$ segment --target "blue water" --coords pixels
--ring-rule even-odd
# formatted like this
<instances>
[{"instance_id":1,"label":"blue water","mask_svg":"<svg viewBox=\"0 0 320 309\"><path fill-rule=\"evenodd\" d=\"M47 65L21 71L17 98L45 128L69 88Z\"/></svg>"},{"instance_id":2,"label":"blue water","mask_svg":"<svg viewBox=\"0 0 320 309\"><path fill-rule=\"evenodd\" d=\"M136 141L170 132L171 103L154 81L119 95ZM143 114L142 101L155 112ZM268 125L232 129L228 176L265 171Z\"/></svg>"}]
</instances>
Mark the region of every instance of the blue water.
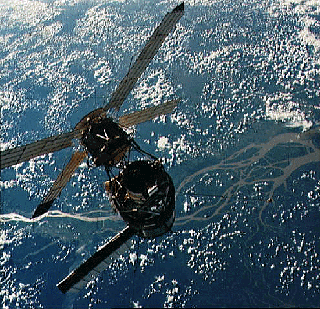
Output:
<instances>
[{"instance_id":1,"label":"blue water","mask_svg":"<svg viewBox=\"0 0 320 309\"><path fill-rule=\"evenodd\" d=\"M119 115L180 97L182 101L172 114L137 126L132 134L143 149L161 157L176 186L176 221L171 233L153 240L146 240L135 237L133 247L77 295L63 295L55 285L126 225L111 209L102 185L107 177L102 169L89 168L82 164L46 217L33 223L29 218L72 154L72 147L1 171L0 296L2 308L73 308L152 307L318 307L320 300L319 244L320 200L319 99L320 95L319 26L320 6L313 1L225 1L191 0L185 2L185 13L173 35L169 36L155 58L124 103ZM103 105L125 74L149 35L165 14L178 4L171 1L44 1L0 1L1 19L0 34L1 148L6 149L70 130L88 112Z\"/></svg>"}]
</instances>

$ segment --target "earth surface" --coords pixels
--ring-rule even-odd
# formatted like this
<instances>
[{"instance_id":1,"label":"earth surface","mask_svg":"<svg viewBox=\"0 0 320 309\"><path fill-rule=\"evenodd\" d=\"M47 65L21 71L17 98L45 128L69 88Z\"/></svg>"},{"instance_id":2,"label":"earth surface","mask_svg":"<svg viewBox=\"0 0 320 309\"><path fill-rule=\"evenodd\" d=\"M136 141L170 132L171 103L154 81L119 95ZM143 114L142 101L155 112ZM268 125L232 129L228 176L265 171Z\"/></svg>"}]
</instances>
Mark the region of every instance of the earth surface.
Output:
<instances>
[{"instance_id":1,"label":"earth surface","mask_svg":"<svg viewBox=\"0 0 320 309\"><path fill-rule=\"evenodd\" d=\"M0 300L3 308L100 308L125 307L318 307L320 302L320 133L320 3L316 0L223 0L185 0L185 12L174 33L170 35L121 108L119 115L181 97L181 102L172 114L137 126L132 132L138 144L145 150L162 159L176 187L176 220L171 233L152 240L134 237L132 248L78 294L63 295L55 285L97 250L96 249L125 227L125 223L111 209L103 187L106 176L103 170L82 164L46 216L36 221L29 220L34 210L78 146L40 157L1 171ZM178 4L174 1L136 0L119 1L81 0L0 0L0 58L1 146L2 150L71 130L82 117L93 109L103 106L126 73L150 34L166 13Z\"/></svg>"}]
</instances>

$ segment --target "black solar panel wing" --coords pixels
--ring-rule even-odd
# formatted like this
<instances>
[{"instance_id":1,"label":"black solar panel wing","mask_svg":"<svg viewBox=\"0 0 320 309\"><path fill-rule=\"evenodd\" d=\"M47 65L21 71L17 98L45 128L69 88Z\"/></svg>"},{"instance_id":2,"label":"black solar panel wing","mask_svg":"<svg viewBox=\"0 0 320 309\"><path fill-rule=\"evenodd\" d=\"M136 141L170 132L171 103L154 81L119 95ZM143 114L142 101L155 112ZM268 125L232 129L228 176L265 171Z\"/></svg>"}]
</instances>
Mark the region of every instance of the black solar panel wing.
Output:
<instances>
[{"instance_id":1,"label":"black solar panel wing","mask_svg":"<svg viewBox=\"0 0 320 309\"><path fill-rule=\"evenodd\" d=\"M41 155L50 153L72 146L72 140L78 135L78 131L74 130L74 131L57 135L47 138L25 145L16 147L17 148L9 149L0 152L1 169L8 167L30 160L30 159Z\"/></svg>"},{"instance_id":2,"label":"black solar panel wing","mask_svg":"<svg viewBox=\"0 0 320 309\"><path fill-rule=\"evenodd\" d=\"M145 70L170 32L174 29L176 24L183 15L184 13L184 3L182 3L166 15L158 27L154 31L150 38L148 40L145 46L123 80L120 83L112 95L110 100L108 104L104 107L104 111L112 108L118 111L126 98L132 89L139 78Z\"/></svg>"},{"instance_id":3,"label":"black solar panel wing","mask_svg":"<svg viewBox=\"0 0 320 309\"><path fill-rule=\"evenodd\" d=\"M92 256L71 273L56 286L64 293L68 292L72 292L76 293L82 289L85 285L93 279L97 277L101 272L108 268L113 259L119 257L123 253L130 248L130 238L135 234L135 230L128 226L120 232L115 236L108 242L97 250Z\"/></svg>"}]
</instances>

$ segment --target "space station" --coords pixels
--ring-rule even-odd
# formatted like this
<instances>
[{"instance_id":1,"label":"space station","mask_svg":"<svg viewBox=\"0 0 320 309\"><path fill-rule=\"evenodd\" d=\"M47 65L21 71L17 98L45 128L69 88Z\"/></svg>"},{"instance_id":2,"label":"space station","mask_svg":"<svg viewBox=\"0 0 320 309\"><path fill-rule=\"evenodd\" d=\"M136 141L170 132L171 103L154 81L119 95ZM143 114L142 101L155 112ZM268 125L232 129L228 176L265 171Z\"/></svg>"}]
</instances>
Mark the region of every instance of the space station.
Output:
<instances>
[{"instance_id":1,"label":"space station","mask_svg":"<svg viewBox=\"0 0 320 309\"><path fill-rule=\"evenodd\" d=\"M94 167L104 167L107 177L105 188L112 208L123 218L127 226L103 246L98 249L95 254L77 268L56 286L63 292L77 292L109 266L110 262L129 248L129 243L132 236L137 235L144 238L153 238L162 235L171 230L175 217L175 190L173 182L160 160L153 155L143 150L126 130L133 126L172 112L181 100L176 99L122 116L116 117L124 101L167 37L175 28L176 24L184 14L184 2L166 15L147 41L144 47L124 78L113 93L108 104L87 114L82 118L71 132L60 134L25 145L1 151L1 169L18 164L39 156L61 150L73 146L73 139L79 139L80 147L76 150L32 216L33 219L45 215L79 166L84 160L90 158ZM132 161L132 152L137 155Z\"/></svg>"}]
</instances>

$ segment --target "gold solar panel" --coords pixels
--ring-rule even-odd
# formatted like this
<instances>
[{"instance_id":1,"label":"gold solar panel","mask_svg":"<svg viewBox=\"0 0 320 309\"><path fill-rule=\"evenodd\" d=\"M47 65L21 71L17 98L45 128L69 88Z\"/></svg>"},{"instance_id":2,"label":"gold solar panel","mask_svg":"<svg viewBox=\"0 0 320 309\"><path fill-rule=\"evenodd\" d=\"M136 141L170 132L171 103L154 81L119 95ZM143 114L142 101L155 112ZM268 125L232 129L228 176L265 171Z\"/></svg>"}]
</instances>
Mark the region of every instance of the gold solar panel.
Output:
<instances>
[{"instance_id":1,"label":"gold solar panel","mask_svg":"<svg viewBox=\"0 0 320 309\"><path fill-rule=\"evenodd\" d=\"M119 118L119 125L121 126L128 127L142 123L153 119L161 115L171 113L180 101L180 99L176 99L174 100L168 101L162 104L155 106L150 107L130 114L125 115Z\"/></svg>"},{"instance_id":2,"label":"gold solar panel","mask_svg":"<svg viewBox=\"0 0 320 309\"><path fill-rule=\"evenodd\" d=\"M47 211L50 207L55 199L59 196L61 192L76 170L83 160L87 157L87 151L80 152L79 151L74 153L68 163L59 175L48 193L45 198L42 202L37 208L33 216L33 218L37 217L41 215Z\"/></svg>"},{"instance_id":3,"label":"gold solar panel","mask_svg":"<svg viewBox=\"0 0 320 309\"><path fill-rule=\"evenodd\" d=\"M57 135L47 138L25 145L17 147L12 149L8 149L0 152L1 169L21 163L30 160L30 159L41 155L50 153L72 146L72 139L77 136L76 130L71 132L65 133Z\"/></svg>"}]
</instances>

